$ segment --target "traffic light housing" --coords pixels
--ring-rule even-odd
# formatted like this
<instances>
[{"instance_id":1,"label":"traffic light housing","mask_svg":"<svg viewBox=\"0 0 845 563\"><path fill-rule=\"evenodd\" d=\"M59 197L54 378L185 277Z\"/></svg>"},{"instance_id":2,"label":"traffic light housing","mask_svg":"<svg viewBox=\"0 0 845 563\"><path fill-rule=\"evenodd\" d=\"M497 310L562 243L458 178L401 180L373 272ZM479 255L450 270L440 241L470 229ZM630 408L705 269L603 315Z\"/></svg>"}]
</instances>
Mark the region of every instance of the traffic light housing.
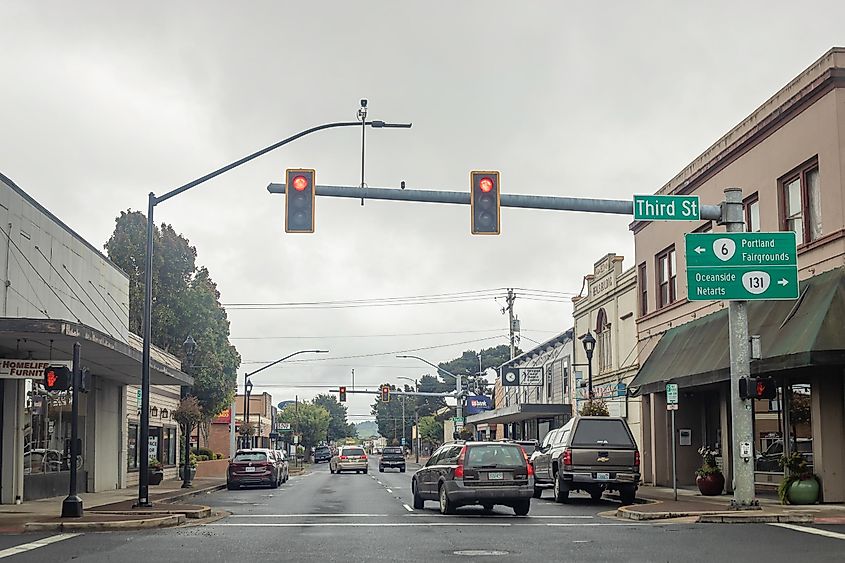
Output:
<instances>
[{"instance_id":1,"label":"traffic light housing","mask_svg":"<svg viewBox=\"0 0 845 563\"><path fill-rule=\"evenodd\" d=\"M44 386L47 391L66 391L72 387L72 373L69 367L63 366L49 366L45 368L44 381Z\"/></svg>"},{"instance_id":2,"label":"traffic light housing","mask_svg":"<svg viewBox=\"0 0 845 563\"><path fill-rule=\"evenodd\" d=\"M382 386L380 390L381 394L381 401L384 402L389 402L390 400L390 389L389 385L386 384Z\"/></svg>"},{"instance_id":3,"label":"traffic light housing","mask_svg":"<svg viewBox=\"0 0 845 563\"><path fill-rule=\"evenodd\" d=\"M498 171L472 171L470 174L471 186L471 234L500 234L500 184Z\"/></svg>"},{"instance_id":4,"label":"traffic light housing","mask_svg":"<svg viewBox=\"0 0 845 563\"><path fill-rule=\"evenodd\" d=\"M740 397L745 400L752 399L767 399L769 400L777 398L777 387L773 378L751 378L740 378L739 383Z\"/></svg>"},{"instance_id":5,"label":"traffic light housing","mask_svg":"<svg viewBox=\"0 0 845 563\"><path fill-rule=\"evenodd\" d=\"M287 169L286 173L285 204L285 232L290 233L313 233L315 220L315 169Z\"/></svg>"},{"instance_id":6,"label":"traffic light housing","mask_svg":"<svg viewBox=\"0 0 845 563\"><path fill-rule=\"evenodd\" d=\"M342 402L346 402L347 398L346 388L345 386L341 386L340 388L339 386L339 401Z\"/></svg>"}]
</instances>

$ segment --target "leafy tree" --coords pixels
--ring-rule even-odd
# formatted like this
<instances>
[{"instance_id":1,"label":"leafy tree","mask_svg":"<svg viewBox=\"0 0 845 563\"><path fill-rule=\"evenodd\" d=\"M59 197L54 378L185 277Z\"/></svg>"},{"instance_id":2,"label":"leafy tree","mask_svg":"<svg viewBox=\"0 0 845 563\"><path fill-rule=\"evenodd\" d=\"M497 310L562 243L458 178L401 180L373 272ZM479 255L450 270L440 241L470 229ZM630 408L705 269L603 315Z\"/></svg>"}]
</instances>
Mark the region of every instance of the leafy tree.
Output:
<instances>
[{"instance_id":1,"label":"leafy tree","mask_svg":"<svg viewBox=\"0 0 845 563\"><path fill-rule=\"evenodd\" d=\"M380 435L386 437L389 443L399 445L403 434L403 410L402 405L405 400L404 436L407 444L411 444L411 439L414 416L414 407L416 402L414 397L391 394L391 400L385 404L378 397L373 404L371 413L375 415ZM406 386L402 389L408 391L412 390L411 386ZM391 386L391 390L396 390L396 386Z\"/></svg>"},{"instance_id":2,"label":"leafy tree","mask_svg":"<svg viewBox=\"0 0 845 563\"><path fill-rule=\"evenodd\" d=\"M340 403L334 396L326 394L320 394L312 400L313 404L323 407L330 414L330 420L327 435L327 441L332 442L348 437L353 437L357 436L355 427L347 422L347 406Z\"/></svg>"},{"instance_id":3,"label":"leafy tree","mask_svg":"<svg viewBox=\"0 0 845 563\"><path fill-rule=\"evenodd\" d=\"M231 404L236 384L236 372L241 360L237 350L229 342L229 323L225 310L220 303L220 294L207 269L196 265L196 248L169 225L154 228L152 334L153 344L185 360L183 342L188 335L192 335L198 344L194 359L194 368L188 368L195 381L192 391L202 409L206 438L208 422ZM117 217L114 231L105 246L108 257L128 274L130 299L129 307L130 331L141 335L143 311L147 218L140 212L128 210Z\"/></svg>"},{"instance_id":4,"label":"leafy tree","mask_svg":"<svg viewBox=\"0 0 845 563\"><path fill-rule=\"evenodd\" d=\"M312 447L325 440L331 419L329 412L321 406L309 403L300 403L296 405L289 405L278 414L278 422L290 423L293 431L301 435L301 444L307 448Z\"/></svg>"},{"instance_id":5,"label":"leafy tree","mask_svg":"<svg viewBox=\"0 0 845 563\"><path fill-rule=\"evenodd\" d=\"M421 440L428 442L429 444L436 445L442 443L443 439L443 423L438 421L432 416L426 416L419 419L419 430Z\"/></svg>"}]
</instances>

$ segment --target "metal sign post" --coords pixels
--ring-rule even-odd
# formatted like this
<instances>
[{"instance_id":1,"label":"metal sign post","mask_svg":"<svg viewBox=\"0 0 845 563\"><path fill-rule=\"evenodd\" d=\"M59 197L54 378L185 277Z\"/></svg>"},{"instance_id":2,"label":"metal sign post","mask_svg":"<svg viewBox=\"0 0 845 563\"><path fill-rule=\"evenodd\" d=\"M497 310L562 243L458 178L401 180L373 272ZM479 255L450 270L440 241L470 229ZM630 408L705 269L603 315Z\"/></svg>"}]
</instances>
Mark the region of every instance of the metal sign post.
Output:
<instances>
[{"instance_id":1,"label":"metal sign post","mask_svg":"<svg viewBox=\"0 0 845 563\"><path fill-rule=\"evenodd\" d=\"M672 451L672 478L673 484L674 500L677 501L678 494L677 479L677 447L675 419L675 414L678 408L678 385L673 383L666 384L666 394L667 410L671 411L671 429Z\"/></svg>"}]
</instances>

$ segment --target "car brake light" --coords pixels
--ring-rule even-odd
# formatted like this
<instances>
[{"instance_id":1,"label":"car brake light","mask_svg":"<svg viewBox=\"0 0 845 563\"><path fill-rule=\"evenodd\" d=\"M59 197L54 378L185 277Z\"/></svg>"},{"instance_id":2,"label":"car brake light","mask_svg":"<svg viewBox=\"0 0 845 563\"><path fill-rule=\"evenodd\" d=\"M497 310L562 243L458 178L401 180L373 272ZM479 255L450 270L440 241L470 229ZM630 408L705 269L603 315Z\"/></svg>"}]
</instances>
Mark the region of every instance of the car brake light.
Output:
<instances>
[{"instance_id":1,"label":"car brake light","mask_svg":"<svg viewBox=\"0 0 845 563\"><path fill-rule=\"evenodd\" d=\"M562 456L563 464L563 465L567 466L568 465L572 465L572 453L571 449L567 448L566 448L563 453L563 458Z\"/></svg>"},{"instance_id":2,"label":"car brake light","mask_svg":"<svg viewBox=\"0 0 845 563\"><path fill-rule=\"evenodd\" d=\"M466 446L463 446L458 458L457 463L458 464L455 470L454 475L455 478L464 478L464 462L466 450Z\"/></svg>"},{"instance_id":3,"label":"car brake light","mask_svg":"<svg viewBox=\"0 0 845 563\"><path fill-rule=\"evenodd\" d=\"M520 447L521 450L526 463L527 469L527 475L530 477L534 475L534 469L531 463L530 462L526 452L525 452L524 448Z\"/></svg>"},{"instance_id":4,"label":"car brake light","mask_svg":"<svg viewBox=\"0 0 845 563\"><path fill-rule=\"evenodd\" d=\"M527 474L529 477L534 476L534 469L532 464L528 462L527 467Z\"/></svg>"},{"instance_id":5,"label":"car brake light","mask_svg":"<svg viewBox=\"0 0 845 563\"><path fill-rule=\"evenodd\" d=\"M635 452L634 466L639 467L641 458L640 457L640 453L637 449Z\"/></svg>"},{"instance_id":6,"label":"car brake light","mask_svg":"<svg viewBox=\"0 0 845 563\"><path fill-rule=\"evenodd\" d=\"M368 459L366 455L363 455L361 458L362 461L367 461Z\"/></svg>"},{"instance_id":7,"label":"car brake light","mask_svg":"<svg viewBox=\"0 0 845 563\"><path fill-rule=\"evenodd\" d=\"M339 456L339 459L344 460L348 459L347 458L347 456L343 455Z\"/></svg>"}]
</instances>

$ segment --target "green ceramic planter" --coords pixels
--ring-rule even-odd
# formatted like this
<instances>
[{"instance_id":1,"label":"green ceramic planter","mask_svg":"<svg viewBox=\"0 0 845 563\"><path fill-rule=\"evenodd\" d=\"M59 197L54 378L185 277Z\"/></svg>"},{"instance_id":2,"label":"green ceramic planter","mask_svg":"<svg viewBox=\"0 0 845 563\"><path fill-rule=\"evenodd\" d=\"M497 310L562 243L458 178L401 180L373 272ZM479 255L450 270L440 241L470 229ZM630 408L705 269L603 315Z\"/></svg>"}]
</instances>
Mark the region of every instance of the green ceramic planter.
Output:
<instances>
[{"instance_id":1,"label":"green ceramic planter","mask_svg":"<svg viewBox=\"0 0 845 563\"><path fill-rule=\"evenodd\" d=\"M815 477L808 479L794 481L787 491L787 498L791 504L800 505L814 504L818 501L819 491L819 484Z\"/></svg>"}]
</instances>

